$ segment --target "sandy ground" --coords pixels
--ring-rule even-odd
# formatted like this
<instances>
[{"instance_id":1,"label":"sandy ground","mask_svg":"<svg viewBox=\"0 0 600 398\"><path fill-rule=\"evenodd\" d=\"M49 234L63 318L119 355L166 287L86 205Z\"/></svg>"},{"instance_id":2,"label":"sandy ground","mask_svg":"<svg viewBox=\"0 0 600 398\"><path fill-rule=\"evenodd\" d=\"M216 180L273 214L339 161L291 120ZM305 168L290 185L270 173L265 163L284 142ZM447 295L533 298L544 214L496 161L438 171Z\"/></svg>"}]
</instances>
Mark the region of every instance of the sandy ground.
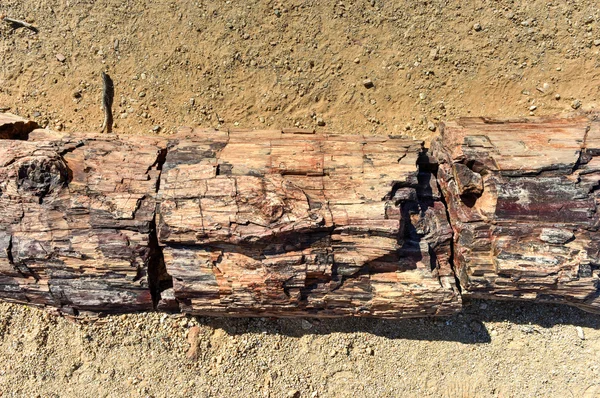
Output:
<instances>
[{"instance_id":1,"label":"sandy ground","mask_svg":"<svg viewBox=\"0 0 600 398\"><path fill-rule=\"evenodd\" d=\"M115 83L115 133L170 134L182 125L228 128L236 127L297 126L340 132L405 135L429 139L438 120L470 115L503 116L545 115L597 108L600 95L600 8L596 2L502 1L276 1L2 0L0 14L29 21L39 28L38 34L0 24L0 108L35 120L43 126L71 131L98 130L102 121L100 71L108 71ZM416 396L479 397L600 396L600 318L571 308L476 302L454 319L404 321L358 320L326 321L250 319L234 320L174 317L158 313L106 317L92 322L73 322L36 309L0 303L0 397L45 397L130 396L153 397L193 396L236 397L383 397ZM189 331L196 355L196 359L187 359Z\"/></svg>"}]
</instances>

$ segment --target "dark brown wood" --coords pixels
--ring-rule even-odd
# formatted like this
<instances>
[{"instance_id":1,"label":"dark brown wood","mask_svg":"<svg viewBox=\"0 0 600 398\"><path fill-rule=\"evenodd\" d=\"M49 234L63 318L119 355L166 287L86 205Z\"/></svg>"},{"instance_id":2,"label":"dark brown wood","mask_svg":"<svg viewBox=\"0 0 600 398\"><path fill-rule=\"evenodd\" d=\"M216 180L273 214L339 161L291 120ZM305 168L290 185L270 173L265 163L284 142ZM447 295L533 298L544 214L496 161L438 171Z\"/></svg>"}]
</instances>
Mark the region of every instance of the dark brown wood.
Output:
<instances>
[{"instance_id":1,"label":"dark brown wood","mask_svg":"<svg viewBox=\"0 0 600 398\"><path fill-rule=\"evenodd\" d=\"M600 123L583 116L571 118L533 118L512 121L477 118L462 119L441 125L441 135L432 145L433 153L440 162L438 179L447 202L450 218L454 231L454 268L465 296L494 299L516 299L571 304L596 312L600 310L598 278L600 265L600 213Z\"/></svg>"},{"instance_id":2,"label":"dark brown wood","mask_svg":"<svg viewBox=\"0 0 600 398\"><path fill-rule=\"evenodd\" d=\"M32 121L29 121L18 116L6 113L0 113L0 139L23 140L27 140L28 133L38 127L36 123Z\"/></svg>"}]
</instances>

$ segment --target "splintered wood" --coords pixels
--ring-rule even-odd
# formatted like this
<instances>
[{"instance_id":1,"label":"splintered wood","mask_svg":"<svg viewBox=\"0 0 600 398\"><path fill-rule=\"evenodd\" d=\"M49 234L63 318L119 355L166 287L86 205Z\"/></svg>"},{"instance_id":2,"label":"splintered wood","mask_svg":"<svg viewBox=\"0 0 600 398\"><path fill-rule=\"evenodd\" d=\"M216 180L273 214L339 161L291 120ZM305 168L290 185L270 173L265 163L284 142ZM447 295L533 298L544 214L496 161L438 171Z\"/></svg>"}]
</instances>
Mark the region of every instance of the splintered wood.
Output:
<instances>
[{"instance_id":1,"label":"splintered wood","mask_svg":"<svg viewBox=\"0 0 600 398\"><path fill-rule=\"evenodd\" d=\"M404 138L328 134L302 130L226 131L186 129L169 138L88 134L68 135L37 129L35 124L12 115L0 114L0 299L56 308L68 313L123 312L157 309L207 315L266 316L369 316L393 318L452 314L461 309L462 297L529 300L569 304L600 313L600 234L600 123L589 117L514 120L464 119L440 125L441 134L427 151L421 142Z\"/></svg>"},{"instance_id":2,"label":"splintered wood","mask_svg":"<svg viewBox=\"0 0 600 398\"><path fill-rule=\"evenodd\" d=\"M423 143L404 139L342 135L291 133L272 131L196 131L172 143L162 170L158 212L158 238L163 250L167 271L173 278L173 292L183 311L196 314L278 315L338 316L343 315L393 317L449 314L460 306L449 261L451 232L435 180L429 172L419 172L417 164Z\"/></svg>"},{"instance_id":3,"label":"splintered wood","mask_svg":"<svg viewBox=\"0 0 600 398\"><path fill-rule=\"evenodd\" d=\"M134 137L74 137L54 135L43 130L36 130L29 134L29 141L0 140L0 297L11 301L57 307L63 311L73 313L80 311L136 311L153 309L153 304L148 283L147 269L150 253L149 239L155 211L155 194L159 173L155 165L160 151L152 138Z\"/></svg>"},{"instance_id":4,"label":"splintered wood","mask_svg":"<svg viewBox=\"0 0 600 398\"><path fill-rule=\"evenodd\" d=\"M510 122L475 118L463 119L443 125L441 136L432 144L433 153L440 161L438 179L447 202L450 218L454 231L454 268L465 296L495 299L518 299L572 304L588 310L600 311L598 277L600 262L600 219L598 211L600 194L600 123L584 117L563 119L549 119L537 118Z\"/></svg>"}]
</instances>

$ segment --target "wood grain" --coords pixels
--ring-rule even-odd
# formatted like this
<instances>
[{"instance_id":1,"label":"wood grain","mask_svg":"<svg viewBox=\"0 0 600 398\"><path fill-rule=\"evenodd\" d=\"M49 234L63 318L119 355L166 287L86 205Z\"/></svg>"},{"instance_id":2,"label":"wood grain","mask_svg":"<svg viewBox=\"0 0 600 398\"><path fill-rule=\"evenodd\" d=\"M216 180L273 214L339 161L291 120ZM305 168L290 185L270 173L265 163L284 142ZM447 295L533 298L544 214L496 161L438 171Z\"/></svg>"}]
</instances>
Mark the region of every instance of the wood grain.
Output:
<instances>
[{"instance_id":1,"label":"wood grain","mask_svg":"<svg viewBox=\"0 0 600 398\"><path fill-rule=\"evenodd\" d=\"M479 118L460 119L443 125L441 136L432 145L433 153L440 161L438 179L447 202L454 233L454 264L464 296L498 299L514 299L573 304L585 309L596 311L600 309L598 278L600 263L600 219L598 211L600 198L600 124L591 118L580 116L569 118L532 118L521 120L494 120Z\"/></svg>"},{"instance_id":2,"label":"wood grain","mask_svg":"<svg viewBox=\"0 0 600 398\"><path fill-rule=\"evenodd\" d=\"M363 316L396 317L449 314L460 308L460 298L456 291L449 261L451 232L435 180L429 172L419 172L418 161L423 149L421 142L399 138L322 134L303 131L238 131L224 132L195 130L186 137L172 142L162 171L158 213L158 239L163 248L166 267L173 280L174 295L183 311L195 314L274 316Z\"/></svg>"}]
</instances>

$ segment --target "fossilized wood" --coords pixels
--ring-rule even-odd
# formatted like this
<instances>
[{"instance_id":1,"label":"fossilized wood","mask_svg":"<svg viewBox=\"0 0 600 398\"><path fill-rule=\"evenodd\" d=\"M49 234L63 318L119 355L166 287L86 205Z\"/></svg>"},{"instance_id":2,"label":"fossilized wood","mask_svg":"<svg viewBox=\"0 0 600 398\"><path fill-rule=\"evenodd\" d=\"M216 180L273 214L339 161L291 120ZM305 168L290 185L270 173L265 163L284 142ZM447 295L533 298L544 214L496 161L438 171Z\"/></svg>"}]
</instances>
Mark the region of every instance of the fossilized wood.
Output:
<instances>
[{"instance_id":1,"label":"fossilized wood","mask_svg":"<svg viewBox=\"0 0 600 398\"><path fill-rule=\"evenodd\" d=\"M56 307L68 312L87 311L114 311L123 312L153 309L153 305L148 283L147 269L152 251L150 239L155 213L155 195L158 178L157 160L161 152L154 137L69 136L56 134L43 130L36 130L28 134L29 141L0 139L0 298L11 301Z\"/></svg>"},{"instance_id":2,"label":"fossilized wood","mask_svg":"<svg viewBox=\"0 0 600 398\"><path fill-rule=\"evenodd\" d=\"M441 135L427 152L421 142L398 137L322 134L298 129L258 131L185 130L169 138L84 134L68 135L42 130L15 115L0 114L0 299L59 308L63 311L129 312L155 308L207 315L276 316L357 316L402 317L449 314L461 308L461 296L455 283L455 272L463 295L468 297L529 300L571 304L600 313L599 291L600 245L598 206L600 202L600 122L584 117L508 121L470 118L440 125Z\"/></svg>"},{"instance_id":3,"label":"fossilized wood","mask_svg":"<svg viewBox=\"0 0 600 398\"><path fill-rule=\"evenodd\" d=\"M421 142L398 138L319 134L303 131L190 131L189 136L172 141L162 170L157 221L159 242L163 249L166 269L173 278L173 295L183 311L195 314L282 316L339 316L343 315L393 317L448 314L461 307L449 261L451 232L435 181L425 164L421 173L416 165L423 150Z\"/></svg>"},{"instance_id":4,"label":"fossilized wood","mask_svg":"<svg viewBox=\"0 0 600 398\"><path fill-rule=\"evenodd\" d=\"M447 202L451 223L454 230L454 266L464 295L481 298L530 300L572 304L593 311L600 310L598 278L600 263L600 216L598 210L600 199L600 123L583 117L552 119L537 118L509 121L468 118L442 125L441 136L432 145L433 154L440 161L438 179Z\"/></svg>"}]
</instances>

